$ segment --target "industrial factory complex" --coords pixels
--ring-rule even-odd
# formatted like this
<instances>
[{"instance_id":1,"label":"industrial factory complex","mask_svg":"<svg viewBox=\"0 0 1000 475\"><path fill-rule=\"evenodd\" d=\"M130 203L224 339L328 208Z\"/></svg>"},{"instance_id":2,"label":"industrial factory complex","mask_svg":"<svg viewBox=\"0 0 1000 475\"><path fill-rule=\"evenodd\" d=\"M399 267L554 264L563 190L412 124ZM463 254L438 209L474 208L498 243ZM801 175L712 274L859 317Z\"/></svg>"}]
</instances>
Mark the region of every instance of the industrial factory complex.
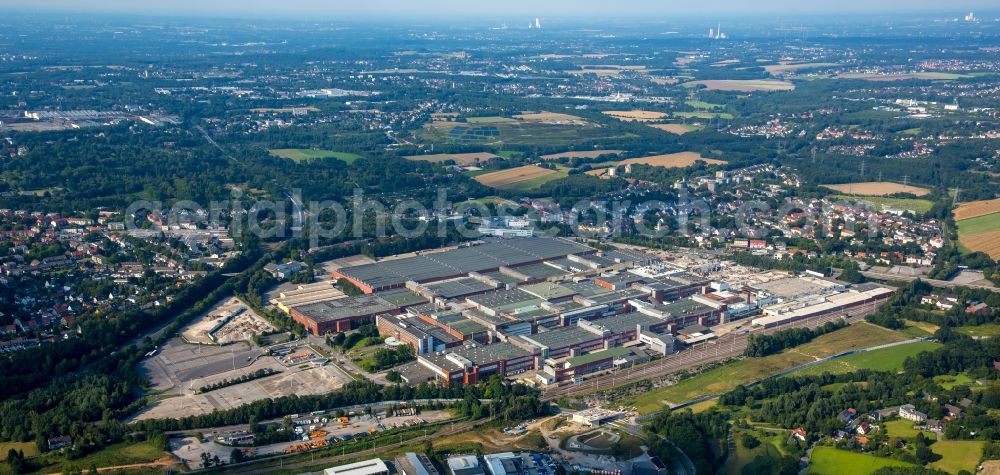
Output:
<instances>
[{"instance_id":1,"label":"industrial factory complex","mask_svg":"<svg viewBox=\"0 0 1000 475\"><path fill-rule=\"evenodd\" d=\"M508 376L526 373L541 385L576 379L595 372L638 363L715 339L719 325L766 328L813 317L880 305L891 296L893 289L873 284L851 285L815 274L804 275L729 268L727 263L704 258L698 262L654 255L631 249L600 250L568 239L539 237L486 240L447 250L339 268L332 273L334 281L305 285L282 294L271 301L315 335L345 331L364 323L375 323L381 335L394 344L412 345L418 358L400 373L411 383L427 380L475 383L493 374ZM349 282L364 293L349 297L335 287L334 282Z\"/></svg>"}]
</instances>

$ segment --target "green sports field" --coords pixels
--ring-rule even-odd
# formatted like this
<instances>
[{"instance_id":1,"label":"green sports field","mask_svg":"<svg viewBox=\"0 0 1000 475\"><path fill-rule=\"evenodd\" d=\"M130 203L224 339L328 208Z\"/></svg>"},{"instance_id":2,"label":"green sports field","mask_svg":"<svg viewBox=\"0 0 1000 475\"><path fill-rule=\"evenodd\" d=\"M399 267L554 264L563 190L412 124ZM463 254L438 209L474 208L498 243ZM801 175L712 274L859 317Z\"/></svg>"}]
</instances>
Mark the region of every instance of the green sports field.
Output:
<instances>
[{"instance_id":1,"label":"green sports field","mask_svg":"<svg viewBox=\"0 0 1000 475\"><path fill-rule=\"evenodd\" d=\"M363 157L352 153L327 150L305 149L273 149L269 150L270 154L278 157L290 159L298 163L302 163L320 159L333 158L349 164Z\"/></svg>"}]
</instances>

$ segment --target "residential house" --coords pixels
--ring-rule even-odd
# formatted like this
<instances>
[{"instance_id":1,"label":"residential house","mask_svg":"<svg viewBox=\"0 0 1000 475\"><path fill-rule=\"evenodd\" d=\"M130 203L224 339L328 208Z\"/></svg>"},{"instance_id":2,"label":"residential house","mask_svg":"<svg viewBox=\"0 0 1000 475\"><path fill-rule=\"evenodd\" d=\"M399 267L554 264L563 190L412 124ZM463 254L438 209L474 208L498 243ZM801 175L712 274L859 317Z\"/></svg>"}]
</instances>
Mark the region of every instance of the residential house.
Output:
<instances>
[{"instance_id":1,"label":"residential house","mask_svg":"<svg viewBox=\"0 0 1000 475\"><path fill-rule=\"evenodd\" d=\"M901 418L919 423L923 423L927 421L928 418L926 414L916 410L915 406L911 404L905 404L899 408L898 414Z\"/></svg>"}]
</instances>

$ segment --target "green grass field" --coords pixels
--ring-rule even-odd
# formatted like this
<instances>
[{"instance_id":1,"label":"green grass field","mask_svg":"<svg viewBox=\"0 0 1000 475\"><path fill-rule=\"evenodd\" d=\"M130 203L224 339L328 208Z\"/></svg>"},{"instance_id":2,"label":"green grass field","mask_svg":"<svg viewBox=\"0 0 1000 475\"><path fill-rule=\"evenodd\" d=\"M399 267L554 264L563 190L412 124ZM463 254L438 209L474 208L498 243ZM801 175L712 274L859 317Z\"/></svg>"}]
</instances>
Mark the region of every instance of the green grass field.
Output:
<instances>
[{"instance_id":1,"label":"green grass field","mask_svg":"<svg viewBox=\"0 0 1000 475\"><path fill-rule=\"evenodd\" d=\"M765 434L754 430L738 429L734 429L734 435L736 442L736 449L722 473L726 475L741 475L743 467L752 462L757 456L765 456L777 459L785 455L781 448L781 442L787 436L787 432L783 432L776 434ZM739 443L741 432L747 431L761 441L761 445L753 449L748 449Z\"/></svg>"},{"instance_id":2,"label":"green grass field","mask_svg":"<svg viewBox=\"0 0 1000 475\"><path fill-rule=\"evenodd\" d=\"M303 163L320 159L333 158L349 164L363 157L352 153L327 150L303 149L272 149L268 151L272 155L293 160L297 163Z\"/></svg>"},{"instance_id":3,"label":"green grass field","mask_svg":"<svg viewBox=\"0 0 1000 475\"><path fill-rule=\"evenodd\" d=\"M6 457L7 453L12 449L23 452L26 457L33 457L39 455L39 450L36 443L32 442L5 442L0 444L0 456Z\"/></svg>"},{"instance_id":4,"label":"green grass field","mask_svg":"<svg viewBox=\"0 0 1000 475\"><path fill-rule=\"evenodd\" d=\"M444 126L423 128L415 133L416 139L425 143L471 143L489 145L498 147L521 146L570 147L589 140L606 139L619 139L636 137L636 135L627 133L614 135L596 124L563 124L516 121L510 122L504 121L493 123L449 123ZM456 126L469 128L486 127L496 128L497 136L472 138L467 135L457 138L448 133Z\"/></svg>"},{"instance_id":5,"label":"green grass field","mask_svg":"<svg viewBox=\"0 0 1000 475\"><path fill-rule=\"evenodd\" d=\"M824 446L814 448L808 472L811 475L839 475L843 474L860 475L870 474L881 468L890 466L903 467L914 467L915 465L896 460L852 452Z\"/></svg>"},{"instance_id":6,"label":"green grass field","mask_svg":"<svg viewBox=\"0 0 1000 475\"><path fill-rule=\"evenodd\" d=\"M949 390L956 386L962 385L966 385L970 386L974 383L974 379L963 373L961 373L954 376L947 375L935 376L934 381L941 385L944 390Z\"/></svg>"},{"instance_id":7,"label":"green grass field","mask_svg":"<svg viewBox=\"0 0 1000 475\"><path fill-rule=\"evenodd\" d=\"M892 198L886 197L862 197L846 195L836 195L832 198L839 200L868 203L880 210L886 207L894 208L912 211L916 214L923 214L929 211L933 205L932 201L924 199Z\"/></svg>"},{"instance_id":8,"label":"green grass field","mask_svg":"<svg viewBox=\"0 0 1000 475\"><path fill-rule=\"evenodd\" d=\"M486 116L482 117L470 117L466 118L466 122L472 124L491 124L510 123L517 122L517 119L495 116Z\"/></svg>"},{"instance_id":9,"label":"green grass field","mask_svg":"<svg viewBox=\"0 0 1000 475\"><path fill-rule=\"evenodd\" d=\"M748 358L725 365L680 381L674 385L647 392L627 400L626 405L636 406L639 412L645 414L661 410L668 404L679 404L705 395L721 393L731 390L740 384L745 384L761 379L802 364L849 350L869 347L891 342L907 340L911 337L899 332L862 322L822 336L806 344L792 348L781 353L761 358Z\"/></svg>"},{"instance_id":10,"label":"green grass field","mask_svg":"<svg viewBox=\"0 0 1000 475\"><path fill-rule=\"evenodd\" d=\"M996 323L987 323L982 325L970 326L964 326L956 328L958 331L974 337L993 337L1000 336L1000 324Z\"/></svg>"},{"instance_id":11,"label":"green grass field","mask_svg":"<svg viewBox=\"0 0 1000 475\"><path fill-rule=\"evenodd\" d=\"M982 453L985 441L938 441L931 445L931 450L935 453L942 456L942 459L931 463L931 467L952 473L956 473L962 470L966 470L972 473L976 472L977 465Z\"/></svg>"},{"instance_id":12,"label":"green grass field","mask_svg":"<svg viewBox=\"0 0 1000 475\"><path fill-rule=\"evenodd\" d=\"M734 115L730 113L701 112L700 112L672 112L672 116L676 117L693 118L709 119L718 118L729 120L733 119Z\"/></svg>"},{"instance_id":13,"label":"green grass field","mask_svg":"<svg viewBox=\"0 0 1000 475\"><path fill-rule=\"evenodd\" d=\"M988 232L996 231L1000 230L1000 212L961 220L956 223L960 234L968 236L972 236Z\"/></svg>"},{"instance_id":14,"label":"green grass field","mask_svg":"<svg viewBox=\"0 0 1000 475\"><path fill-rule=\"evenodd\" d=\"M76 467L86 468L93 464L99 467L105 467L138 464L153 462L169 455L155 446L149 441L134 443L122 443L109 446L97 452L92 453L78 459L74 459L70 463ZM52 463L45 469L60 469L61 460L54 458L48 460Z\"/></svg>"},{"instance_id":15,"label":"green grass field","mask_svg":"<svg viewBox=\"0 0 1000 475\"><path fill-rule=\"evenodd\" d=\"M899 437L908 439L912 439L922 432L914 428L914 424L912 421L901 419L894 420L882 423L882 425L886 433L891 437ZM935 434L924 430L923 433L928 439L933 440L936 438Z\"/></svg>"},{"instance_id":16,"label":"green grass field","mask_svg":"<svg viewBox=\"0 0 1000 475\"><path fill-rule=\"evenodd\" d=\"M567 173L561 169L559 172L515 183L502 187L504 190L516 192L525 192L535 190L546 183L566 177Z\"/></svg>"},{"instance_id":17,"label":"green grass field","mask_svg":"<svg viewBox=\"0 0 1000 475\"><path fill-rule=\"evenodd\" d=\"M721 104L710 103L698 100L692 100L690 101L686 101L685 104L692 108L705 110L720 109L724 108L725 106Z\"/></svg>"},{"instance_id":18,"label":"green grass field","mask_svg":"<svg viewBox=\"0 0 1000 475\"><path fill-rule=\"evenodd\" d=\"M860 353L822 363L796 372L795 375L817 375L827 372L834 374L841 374L855 371L861 369L869 369L881 371L897 371L902 369L903 362L909 357L925 351L931 351L942 346L938 343L932 342L917 342L909 344Z\"/></svg>"}]
</instances>

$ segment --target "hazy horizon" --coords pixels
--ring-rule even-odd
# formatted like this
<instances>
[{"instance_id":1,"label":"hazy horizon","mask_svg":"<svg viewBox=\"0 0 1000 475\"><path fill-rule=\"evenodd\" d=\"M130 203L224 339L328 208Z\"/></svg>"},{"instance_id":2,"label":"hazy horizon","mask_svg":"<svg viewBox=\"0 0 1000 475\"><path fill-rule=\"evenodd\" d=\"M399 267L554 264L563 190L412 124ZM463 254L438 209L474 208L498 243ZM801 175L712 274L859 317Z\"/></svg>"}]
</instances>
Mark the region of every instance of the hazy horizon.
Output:
<instances>
[{"instance_id":1,"label":"hazy horizon","mask_svg":"<svg viewBox=\"0 0 1000 475\"><path fill-rule=\"evenodd\" d=\"M708 4L647 0L627 0L611 3L594 0L555 0L542 3L523 0L478 4L466 1L446 0L419 3L401 0L378 0L341 4L312 0L290 0L279 3L263 0L218 0L209 2L190 0L174 0L168 4L163 2L114 0L95 0L84 3L65 0L44 0L27 4L23 1L0 0L0 8L23 13L64 13L131 14L166 16L255 17L306 18L367 17L399 18L404 16L419 18L443 18L476 16L486 18L532 18L538 16L574 18L620 18L638 16L661 15L665 18L742 15L783 17L787 16L834 15L846 16L895 14L902 15L935 13L944 16L960 16L969 11L996 12L1000 9L994 2L987 0L968 0L951 2L945 5L935 0L913 0L901 7L898 0L844 0L837 2L814 3L788 0L776 0L752 3L736 0L719 0Z\"/></svg>"}]
</instances>

